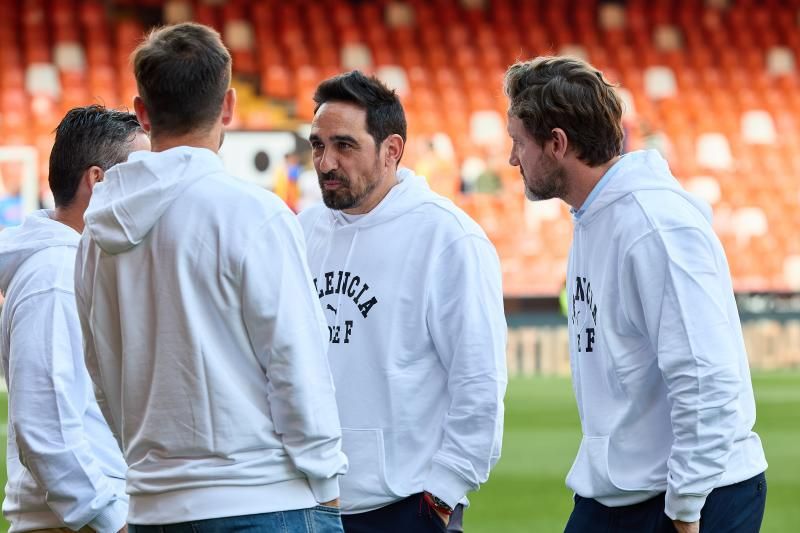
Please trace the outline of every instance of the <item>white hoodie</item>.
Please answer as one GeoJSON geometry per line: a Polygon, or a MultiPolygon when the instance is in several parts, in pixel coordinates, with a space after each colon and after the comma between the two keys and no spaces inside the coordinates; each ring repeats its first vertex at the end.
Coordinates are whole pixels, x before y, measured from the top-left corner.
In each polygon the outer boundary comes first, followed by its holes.
{"type": "Polygon", "coordinates": [[[227,176],[218,155],[206,149],[180,147],[157,153],[137,152],[127,162],[112,168],[94,189],[76,265],[76,296],[85,338],[87,367],[99,390],[98,401],[121,443],[129,467],[130,523],[160,524],[306,508],[338,497],[338,475],[346,471],[346,459],[340,449],[340,433],[333,386],[326,356],[325,325],[305,261],[304,238],[295,217],[275,195],[227,176]]]}
{"type": "Polygon", "coordinates": [[[725,253],[710,225],[710,208],[683,190],[670,173],[667,164],[655,150],[628,154],[615,164],[576,218],[568,271],[569,327],[573,380],[584,436],[566,484],[578,494],[610,506],[633,505],[666,490],[666,514],[673,519],[696,521],[711,489],[742,481],[763,472],[767,466],[759,438],[753,431],[755,407],[746,353],[725,253]]]}
{"type": "Polygon", "coordinates": [[[330,356],[342,424],[343,448],[350,461],[350,471],[341,479],[343,513],[370,511],[426,489],[453,506],[484,482],[500,455],[506,374],[505,359],[506,329],[499,262],[493,246],[479,226],[446,199],[432,192],[423,178],[401,168],[397,183],[375,209],[351,222],[338,211],[318,205],[299,215],[308,241],[309,263],[329,326],[330,356]]]}
{"type": "Polygon", "coordinates": [[[125,465],[121,452],[96,403],[90,379],[84,364],[82,340],[73,291],[73,268],[80,234],[68,226],[51,219],[52,211],[38,211],[27,217],[21,226],[0,231],[0,290],[5,296],[0,323],[0,353],[9,394],[7,469],[8,474],[3,511],[14,532],[67,526],[76,530],[86,525],[101,533],[116,532],[125,524],[128,507],[125,492],[125,465]]]}

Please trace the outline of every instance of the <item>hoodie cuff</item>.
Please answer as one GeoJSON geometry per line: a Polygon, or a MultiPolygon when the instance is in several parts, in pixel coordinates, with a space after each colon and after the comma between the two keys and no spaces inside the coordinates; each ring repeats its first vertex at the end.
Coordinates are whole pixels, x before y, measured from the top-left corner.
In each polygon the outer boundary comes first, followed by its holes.
{"type": "Polygon", "coordinates": [[[701,515],[701,511],[706,501],[707,495],[679,495],[675,493],[668,487],[665,499],[665,514],[671,519],[686,522],[694,522],[699,520],[701,515]]]}
{"type": "Polygon", "coordinates": [[[473,488],[467,481],[450,469],[440,464],[433,462],[428,476],[423,485],[424,490],[444,501],[449,507],[454,508],[464,498],[467,492],[473,488]]]}
{"type": "Polygon", "coordinates": [[[107,506],[86,525],[98,533],[117,533],[126,523],[128,511],[128,505],[125,500],[117,499],[107,506]]]}
{"type": "Polygon", "coordinates": [[[319,503],[329,502],[339,497],[339,486],[338,475],[332,478],[320,479],[309,479],[309,484],[316,500],[319,503]]]}

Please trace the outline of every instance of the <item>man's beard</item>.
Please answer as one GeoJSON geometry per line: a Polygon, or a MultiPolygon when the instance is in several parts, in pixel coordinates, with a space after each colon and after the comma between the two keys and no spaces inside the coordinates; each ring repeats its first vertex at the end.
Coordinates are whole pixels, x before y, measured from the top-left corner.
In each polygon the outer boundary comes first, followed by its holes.
{"type": "Polygon", "coordinates": [[[563,167],[554,165],[547,173],[544,178],[532,186],[528,182],[523,175],[523,181],[525,188],[525,195],[528,200],[533,201],[548,200],[554,198],[564,199],[567,193],[567,184],[565,172],[563,167]]]}
{"type": "Polygon", "coordinates": [[[377,162],[373,171],[373,179],[367,183],[365,187],[362,191],[358,192],[353,191],[350,179],[346,176],[335,171],[331,171],[326,173],[318,173],[318,180],[324,203],[328,208],[336,210],[342,210],[355,208],[359,206],[367,196],[369,196],[377,186],[380,180],[378,179],[379,167],[377,162]],[[336,180],[341,184],[337,189],[331,190],[326,190],[323,183],[327,180],[336,180]]]}

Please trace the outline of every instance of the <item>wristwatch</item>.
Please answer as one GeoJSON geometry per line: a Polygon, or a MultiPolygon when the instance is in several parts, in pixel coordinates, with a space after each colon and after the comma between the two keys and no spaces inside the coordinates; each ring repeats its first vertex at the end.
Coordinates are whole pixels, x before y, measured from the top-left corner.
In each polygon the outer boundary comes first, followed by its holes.
{"type": "Polygon", "coordinates": [[[445,501],[430,493],[426,491],[424,493],[424,497],[428,504],[435,509],[440,512],[446,515],[451,515],[454,509],[448,505],[445,501]]]}

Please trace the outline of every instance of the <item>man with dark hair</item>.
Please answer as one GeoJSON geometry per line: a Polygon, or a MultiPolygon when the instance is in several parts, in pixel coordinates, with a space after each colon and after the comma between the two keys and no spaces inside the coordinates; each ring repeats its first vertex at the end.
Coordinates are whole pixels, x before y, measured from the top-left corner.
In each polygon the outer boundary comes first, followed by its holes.
{"type": "Polygon", "coordinates": [[[76,270],[76,297],[86,344],[86,361],[105,415],[120,441],[128,464],[129,521],[132,532],[178,532],[277,531],[329,533],[341,531],[338,504],[338,476],[346,471],[332,381],[326,356],[325,327],[306,262],[303,234],[292,212],[273,194],[230,177],[216,154],[235,108],[235,91],[229,87],[231,59],[217,32],[204,26],[188,23],[154,30],[132,55],[139,93],[133,104],[144,129],[151,134],[153,153],[138,154],[109,173],[104,183],[97,187],[86,215],[87,230],[79,248],[76,270]]]}
{"type": "Polygon", "coordinates": [[[595,532],[599,523],[608,532],[758,532],[763,515],[766,495],[765,458],[758,435],[754,433],[755,407],[746,354],[725,253],[712,228],[710,207],[683,190],[657,151],[643,151],[622,155],[621,101],[600,72],[582,60],[560,57],[542,57],[511,66],[505,76],[505,91],[510,100],[508,131],[513,143],[509,163],[520,168],[527,196],[532,200],[559,198],[571,206],[575,229],[567,276],[570,346],[573,380],[584,437],[566,483],[575,493],[574,509],[565,529],[567,533],[595,532]]]}
{"type": "Polygon", "coordinates": [[[149,141],[143,131],[135,115],[131,113],[106,109],[99,104],[70,110],[55,130],[56,137],[49,161],[49,185],[55,200],[56,213],[63,215],[74,202],[79,203],[74,222],[69,225],[83,227],[83,214],[88,204],[88,196],[76,194],[81,183],[86,176],[87,168],[90,173],[90,185],[101,181],[105,171],[117,164],[126,161],[130,151],[149,150],[149,141]]]}
{"type": "Polygon", "coordinates": [[[85,211],[93,189],[110,167],[126,160],[130,151],[150,149],[148,140],[133,114],[91,106],[70,110],[58,126],[50,158],[49,183],[55,199],[55,211],[41,210],[27,217],[21,226],[0,231],[0,288],[6,299],[0,317],[0,351],[9,399],[7,467],[8,479],[2,512],[11,524],[10,532],[76,530],[109,533],[125,529],[128,503],[125,493],[125,465],[122,454],[98,407],[84,362],[80,326],[74,301],[73,269],[85,211]]]}
{"type": "Polygon", "coordinates": [[[317,104],[310,135],[313,160],[325,204],[305,210],[300,216],[308,243],[309,262],[320,301],[328,319],[329,357],[333,371],[343,435],[343,447],[350,460],[350,471],[342,479],[343,522],[347,533],[444,531],[455,508],[452,530],[460,530],[460,502],[466,503],[466,494],[484,482],[500,454],[506,373],[505,362],[506,329],[499,262],[494,248],[479,226],[448,200],[430,191],[424,178],[399,167],[406,139],[406,119],[397,95],[377,80],[355,71],[323,81],[313,98],[317,104]]]}

